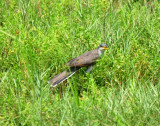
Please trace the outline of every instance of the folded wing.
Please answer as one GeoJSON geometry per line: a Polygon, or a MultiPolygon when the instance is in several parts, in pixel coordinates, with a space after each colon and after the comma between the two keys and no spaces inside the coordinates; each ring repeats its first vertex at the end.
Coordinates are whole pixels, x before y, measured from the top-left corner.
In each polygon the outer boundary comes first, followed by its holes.
{"type": "Polygon", "coordinates": [[[101,58],[100,57],[98,53],[98,49],[94,50],[93,50],[85,53],[80,56],[69,61],[68,64],[70,67],[78,67],[89,66],[95,63],[97,59],[101,58]]]}

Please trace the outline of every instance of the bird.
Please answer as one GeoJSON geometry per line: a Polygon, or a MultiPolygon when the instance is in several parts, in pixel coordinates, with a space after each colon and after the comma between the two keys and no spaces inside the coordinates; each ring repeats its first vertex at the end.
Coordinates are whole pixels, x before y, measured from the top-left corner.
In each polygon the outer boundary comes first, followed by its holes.
{"type": "Polygon", "coordinates": [[[60,84],[67,79],[77,72],[80,68],[85,67],[89,68],[85,71],[88,73],[91,71],[97,60],[101,58],[104,53],[107,48],[108,50],[108,48],[107,44],[103,43],[104,44],[100,44],[98,48],[87,52],[83,54],[78,57],[74,58],[67,62],[69,63],[65,64],[68,66],[68,69],[57,75],[48,81],[49,84],[51,84],[51,87],[55,87],[60,84]]]}

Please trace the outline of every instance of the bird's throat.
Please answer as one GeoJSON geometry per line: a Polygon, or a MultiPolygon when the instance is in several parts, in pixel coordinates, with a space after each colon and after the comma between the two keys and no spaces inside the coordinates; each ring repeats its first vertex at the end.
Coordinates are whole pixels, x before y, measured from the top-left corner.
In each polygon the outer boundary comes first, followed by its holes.
{"type": "Polygon", "coordinates": [[[105,50],[98,49],[98,53],[100,57],[101,56],[103,55],[105,50]]]}

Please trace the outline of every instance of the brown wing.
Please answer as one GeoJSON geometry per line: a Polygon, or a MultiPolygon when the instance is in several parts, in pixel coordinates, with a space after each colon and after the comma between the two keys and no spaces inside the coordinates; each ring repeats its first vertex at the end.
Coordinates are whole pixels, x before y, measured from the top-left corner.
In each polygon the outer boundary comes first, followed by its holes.
{"type": "Polygon", "coordinates": [[[100,58],[100,57],[98,53],[98,49],[94,50],[93,50],[85,53],[80,56],[69,61],[68,64],[70,67],[77,67],[88,66],[94,64],[96,60],[100,58]]]}

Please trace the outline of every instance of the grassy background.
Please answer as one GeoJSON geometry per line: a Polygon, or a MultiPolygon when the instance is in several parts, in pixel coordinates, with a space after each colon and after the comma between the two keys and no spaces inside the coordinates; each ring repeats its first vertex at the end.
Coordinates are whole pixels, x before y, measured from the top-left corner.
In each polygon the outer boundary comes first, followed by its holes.
{"type": "Polygon", "coordinates": [[[0,125],[86,125],[150,125],[160,125],[160,80],[159,82],[160,73],[160,4],[158,0],[144,1],[130,0],[126,1],[120,0],[121,1],[112,0],[108,1],[82,0],[57,0],[53,1],[47,0],[37,0],[33,1],[27,0],[1,0],[0,5],[0,125]],[[67,61],[89,50],[97,48],[100,43],[107,43],[109,48],[105,53],[104,57],[99,61],[90,74],[86,74],[84,69],[81,70],[71,78],[60,86],[51,89],[47,82],[50,78],[66,69],[64,65],[67,61]]]}

